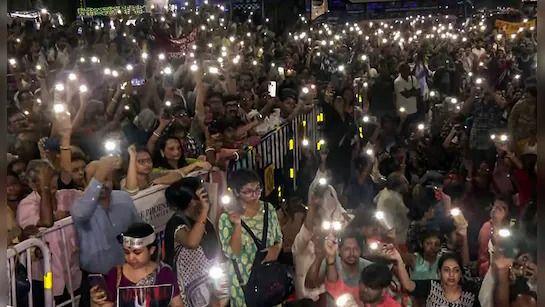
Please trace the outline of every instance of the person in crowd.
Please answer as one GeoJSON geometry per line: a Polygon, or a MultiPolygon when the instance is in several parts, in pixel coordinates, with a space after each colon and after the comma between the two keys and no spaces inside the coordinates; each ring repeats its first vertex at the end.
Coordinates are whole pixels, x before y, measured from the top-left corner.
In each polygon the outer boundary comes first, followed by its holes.
{"type": "Polygon", "coordinates": [[[393,275],[390,269],[387,265],[375,263],[377,264],[372,264],[364,268],[361,272],[359,283],[359,299],[363,304],[363,306],[392,307],[402,306],[390,296],[388,289],[393,279],[393,275]]]}
{"type": "Polygon", "coordinates": [[[409,64],[405,63],[401,63],[398,68],[399,76],[394,80],[395,98],[395,103],[398,116],[404,119],[403,127],[408,128],[417,120],[418,114],[417,115],[418,110],[417,106],[420,95],[420,86],[417,78],[411,74],[411,70],[409,64]]]}
{"type": "Polygon", "coordinates": [[[128,303],[143,306],[148,305],[155,305],[180,307],[184,306],[175,274],[167,264],[157,260],[158,249],[156,233],[152,226],[146,223],[133,223],[119,236],[124,252],[124,262],[112,268],[104,275],[105,284],[94,286],[91,290],[91,294],[93,306],[110,306],[123,305],[128,303]]]}
{"type": "Polygon", "coordinates": [[[403,197],[409,190],[409,184],[406,178],[401,173],[393,173],[388,176],[385,188],[379,192],[375,199],[377,206],[377,210],[383,212],[386,220],[389,226],[395,233],[396,243],[402,245],[406,243],[407,232],[409,225],[409,219],[407,215],[409,211],[404,202],[403,197]]]}
{"type": "Polygon", "coordinates": [[[113,189],[112,177],[114,170],[119,167],[119,157],[108,156],[87,167],[86,177],[90,178],[88,186],[84,192],[82,197],[76,200],[70,210],[78,236],[80,252],[80,264],[83,274],[82,283],[81,302],[84,307],[89,305],[89,288],[88,279],[89,273],[96,273],[105,274],[113,267],[123,263],[123,251],[117,240],[117,236],[128,229],[129,225],[141,220],[128,193],[113,189]]]}
{"type": "Polygon", "coordinates": [[[537,280],[538,268],[536,264],[535,251],[530,249],[528,251],[522,250],[514,260],[500,254],[496,257],[492,266],[497,283],[493,291],[493,302],[494,306],[504,307],[511,306],[537,306],[537,280]]]}
{"type": "Polygon", "coordinates": [[[441,306],[445,305],[458,306],[477,306],[478,301],[473,293],[466,291],[461,283],[462,269],[462,262],[460,258],[457,254],[448,253],[441,256],[438,262],[438,270],[439,280],[426,280],[413,282],[406,288],[420,303],[426,306],[441,306]]]}
{"type": "Polygon", "coordinates": [[[185,306],[198,306],[211,304],[216,298],[212,295],[215,291],[210,291],[209,286],[210,281],[209,274],[211,268],[221,262],[220,255],[221,250],[216,232],[213,225],[208,219],[208,215],[210,204],[208,196],[199,178],[194,177],[186,177],[170,185],[165,191],[166,200],[175,213],[167,223],[165,231],[165,262],[175,270],[185,306]]]}
{"type": "MultiPolygon", "coordinates": [[[[139,218],[130,195],[156,184],[171,185],[166,201],[173,209],[161,253],[172,267],[165,288],[181,291],[164,296],[166,303],[203,306],[194,299],[206,291],[200,282],[213,281],[212,305],[246,306],[242,287],[260,262],[294,263],[296,291],[288,306],[333,304],[333,293],[342,302],[344,288],[359,305],[389,305],[388,295],[404,306],[411,306],[409,292],[425,306],[472,306],[478,289],[481,306],[532,306],[535,302],[535,259],[532,248],[506,248],[498,233],[509,230],[524,238],[535,238],[537,186],[536,89],[537,37],[533,11],[506,9],[478,12],[461,24],[448,15],[408,15],[405,19],[312,24],[303,15],[283,25],[281,20],[257,18],[238,9],[227,15],[220,5],[205,2],[181,11],[154,5],[150,14],[115,13],[102,22],[95,16],[74,21],[40,7],[35,21],[11,13],[8,19],[7,51],[8,205],[16,225],[8,225],[11,239],[43,238],[50,246],[56,303],[69,300],[69,275],[73,277],[73,292],[79,285],[78,265],[83,272],[80,304],[89,305],[89,283],[101,279],[95,273],[108,274],[109,288],[94,289],[95,305],[113,305],[127,287],[152,283],[142,275],[164,269],[159,259],[140,259],[158,251],[162,233],[152,245],[126,249],[126,261],[119,275],[114,267],[123,264],[123,250],[116,238],[139,218]],[[73,259],[70,271],[59,276],[59,263],[65,263],[59,228],[45,228],[70,221],[70,213],[79,238],[66,244],[73,259]],[[359,258],[387,264],[394,276],[387,293],[385,285],[389,278],[383,268],[363,279],[359,258]],[[489,25],[482,20],[499,18],[523,24],[514,34],[489,25]],[[488,207],[495,199],[510,203],[507,216],[495,222],[488,207]],[[439,232],[426,240],[419,266],[408,253],[420,251],[421,233],[439,232]],[[210,245],[216,232],[228,263],[224,263],[210,245]],[[124,158],[125,166],[102,155],[112,139],[117,146],[107,153],[124,158]],[[266,215],[268,239],[257,247],[249,233],[261,236],[266,215]],[[259,176],[249,174],[244,167],[264,175],[263,196],[259,176]],[[229,295],[215,289],[227,280],[229,295]],[[419,280],[419,275],[431,275],[439,280],[419,280]],[[306,216],[297,195],[309,206],[306,216]],[[361,238],[343,238],[354,230],[361,238]],[[282,219],[278,220],[274,211],[280,207],[282,219]],[[443,244],[437,253],[437,238],[443,244]]],[[[44,304],[35,298],[43,294],[36,275],[32,290],[36,307],[44,304]]],[[[164,193],[159,185],[154,193],[135,200],[137,204],[164,193]]],[[[159,203],[145,212],[171,214],[159,203]]],[[[139,240],[155,232],[148,229],[131,238],[139,240]]],[[[15,297],[27,296],[18,288],[15,297]]],[[[31,265],[33,275],[42,274],[31,265]]]]}
{"type": "Polygon", "coordinates": [[[358,297],[359,290],[358,285],[360,274],[363,268],[371,264],[371,261],[365,259],[360,257],[362,251],[361,244],[361,240],[356,233],[349,232],[341,234],[337,244],[337,238],[335,234],[330,231],[324,239],[320,239],[323,243],[322,251],[318,253],[308,272],[306,277],[305,286],[312,288],[323,283],[328,294],[328,306],[335,306],[335,300],[345,293],[349,293],[354,297],[358,297]]]}
{"type": "Polygon", "coordinates": [[[373,200],[377,193],[376,190],[376,185],[373,181],[370,175],[372,164],[367,157],[360,157],[355,159],[354,163],[355,169],[355,174],[354,174],[345,190],[346,199],[346,203],[345,207],[348,209],[358,209],[363,207],[368,209],[372,207],[373,200]]]}
{"type": "Polygon", "coordinates": [[[230,280],[230,294],[232,306],[246,306],[244,295],[242,288],[249,278],[253,265],[277,260],[282,248],[282,235],[274,207],[260,200],[262,191],[260,179],[254,172],[244,169],[233,172],[228,179],[228,183],[235,197],[231,200],[232,204],[220,216],[218,229],[222,250],[230,260],[228,273],[230,280]],[[241,226],[243,222],[253,233],[259,239],[267,226],[267,241],[262,243],[265,250],[259,250],[246,228],[241,226]],[[266,211],[268,215],[268,223],[264,226],[264,215],[266,211]],[[241,280],[235,275],[235,270],[239,270],[241,280]]]}
{"type": "Polygon", "coordinates": [[[470,133],[469,147],[472,153],[472,160],[476,168],[483,162],[493,165],[495,151],[492,145],[491,135],[497,129],[501,129],[501,117],[505,103],[505,99],[495,91],[486,81],[482,81],[483,87],[471,87],[472,90],[463,106],[464,113],[472,116],[472,125],[470,133]]]}
{"type": "Polygon", "coordinates": [[[324,234],[321,222],[325,219],[330,219],[342,223],[347,221],[344,214],[344,209],[336,197],[336,194],[332,186],[320,182],[320,178],[327,181],[326,177],[321,177],[320,171],[318,171],[314,181],[310,185],[308,198],[309,202],[308,210],[303,224],[292,245],[292,251],[294,259],[296,272],[295,281],[296,294],[299,299],[305,298],[314,301],[318,301],[320,295],[326,291],[322,283],[317,283],[311,281],[312,286],[307,286],[307,275],[311,265],[316,261],[319,256],[318,253],[321,249],[321,242],[317,247],[316,242],[320,242],[318,238],[324,234]]]}
{"type": "Polygon", "coordinates": [[[535,79],[531,78],[525,82],[526,91],[524,96],[513,106],[509,114],[508,123],[509,132],[513,139],[514,144],[518,144],[526,139],[533,138],[535,139],[535,135],[537,130],[536,112],[537,100],[537,88],[535,83],[535,79]]]}
{"type": "Polygon", "coordinates": [[[132,195],[153,185],[169,185],[181,179],[182,175],[178,172],[168,172],[153,169],[153,161],[150,153],[145,147],[138,147],[131,145],[128,150],[129,154],[129,164],[126,178],[121,180],[121,188],[132,195]]]}
{"type": "Polygon", "coordinates": [[[411,269],[410,274],[412,280],[438,280],[438,272],[437,267],[440,254],[439,253],[441,249],[441,236],[438,232],[429,231],[422,236],[421,239],[420,251],[413,254],[408,254],[405,261],[411,269]]]}
{"type": "MultiPolygon", "coordinates": [[[[57,190],[57,178],[53,166],[46,160],[32,160],[28,164],[25,174],[25,179],[32,192],[19,202],[17,206],[16,219],[18,228],[22,229],[22,240],[39,234],[40,230],[53,226],[54,222],[69,216],[70,207],[74,199],[80,196],[79,191],[71,190],[57,190]]],[[[71,252],[78,248],[75,244],[76,236],[72,227],[65,230],[65,238],[68,243],[65,247],[69,254],[64,251],[62,244],[62,238],[59,233],[45,234],[44,239],[48,244],[51,252],[54,256],[52,260],[52,272],[57,281],[53,289],[53,293],[57,302],[61,302],[65,297],[65,287],[68,282],[64,276],[71,278],[73,289],[78,289],[81,281],[81,273],[77,259],[71,252]],[[68,261],[69,271],[65,270],[65,263],[61,259],[68,261]]],[[[43,270],[39,265],[39,261],[32,262],[33,270],[33,280],[42,280],[43,270]]]]}
{"type": "Polygon", "coordinates": [[[479,254],[478,265],[480,277],[484,277],[490,266],[490,248],[492,236],[492,233],[504,227],[509,226],[510,220],[510,211],[512,207],[510,200],[503,198],[496,198],[493,203],[490,212],[490,220],[484,223],[479,233],[479,254]]]}

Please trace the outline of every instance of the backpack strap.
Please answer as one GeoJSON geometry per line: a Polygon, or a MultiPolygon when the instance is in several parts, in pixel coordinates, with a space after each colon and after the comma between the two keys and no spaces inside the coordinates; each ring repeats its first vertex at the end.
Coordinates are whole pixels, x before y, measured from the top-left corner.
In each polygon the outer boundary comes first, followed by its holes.
{"type": "Polygon", "coordinates": [[[264,250],[267,246],[268,230],[268,210],[269,204],[265,202],[263,202],[264,208],[264,218],[262,234],[262,240],[261,240],[264,250]]]}
{"type": "MultiPolygon", "coordinates": [[[[254,241],[258,250],[257,253],[266,247],[266,243],[268,232],[268,203],[263,202],[264,206],[264,217],[263,234],[261,242],[249,227],[249,226],[242,221],[241,222],[242,227],[247,231],[254,241]]],[[[236,260],[235,259],[231,259],[237,279],[244,292],[242,275],[240,269],[236,260]]]]}
{"type": "Polygon", "coordinates": [[[248,225],[243,221],[241,221],[241,225],[248,233],[252,238],[258,249],[258,251],[260,251],[266,248],[266,245],[268,233],[268,203],[263,202],[264,208],[264,215],[263,224],[262,237],[260,241],[248,225]]]}

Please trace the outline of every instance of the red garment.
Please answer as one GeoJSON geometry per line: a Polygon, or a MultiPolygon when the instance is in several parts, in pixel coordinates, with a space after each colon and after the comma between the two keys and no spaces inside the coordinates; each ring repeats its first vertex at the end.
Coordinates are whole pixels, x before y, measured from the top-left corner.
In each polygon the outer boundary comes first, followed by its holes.
{"type": "Polygon", "coordinates": [[[401,307],[401,304],[399,303],[395,300],[387,293],[385,293],[383,300],[381,303],[373,305],[369,304],[363,304],[364,307],[369,307],[373,306],[378,307],[401,307]]]}
{"type": "Polygon", "coordinates": [[[491,238],[492,225],[491,221],[487,221],[482,227],[479,233],[478,241],[479,243],[478,262],[479,276],[483,279],[486,274],[490,265],[490,256],[488,250],[488,244],[491,238]]]}
{"type": "Polygon", "coordinates": [[[347,293],[351,295],[355,300],[359,302],[359,287],[351,287],[346,284],[342,279],[343,278],[337,278],[339,279],[335,282],[329,282],[326,280],[325,284],[326,290],[333,298],[335,300],[342,295],[347,293]]]}

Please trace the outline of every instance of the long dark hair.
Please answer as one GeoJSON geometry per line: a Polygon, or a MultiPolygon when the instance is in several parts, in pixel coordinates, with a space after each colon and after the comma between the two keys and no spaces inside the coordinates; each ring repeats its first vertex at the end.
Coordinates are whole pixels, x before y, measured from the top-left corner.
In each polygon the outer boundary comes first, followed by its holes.
{"type": "Polygon", "coordinates": [[[164,150],[166,146],[168,140],[172,139],[177,141],[180,145],[182,151],[182,155],[177,163],[177,168],[181,168],[187,166],[187,162],[185,158],[185,154],[183,150],[183,146],[182,141],[177,137],[172,135],[168,135],[159,139],[156,148],[154,156],[154,165],[161,168],[168,169],[173,169],[164,155],[164,150]]]}

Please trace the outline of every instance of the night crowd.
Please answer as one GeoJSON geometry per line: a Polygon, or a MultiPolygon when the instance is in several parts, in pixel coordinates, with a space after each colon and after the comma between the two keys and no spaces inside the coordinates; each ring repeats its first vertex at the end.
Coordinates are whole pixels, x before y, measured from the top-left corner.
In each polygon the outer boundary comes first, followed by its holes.
{"type": "MultiPolygon", "coordinates": [[[[7,184],[9,241],[11,246],[35,236],[45,239],[52,254],[53,293],[56,304],[70,300],[69,283],[83,306],[388,306],[467,307],[536,306],[537,269],[536,228],[536,96],[537,39],[533,17],[508,9],[524,26],[512,32],[494,27],[494,14],[477,13],[469,20],[447,15],[415,15],[392,20],[343,23],[311,22],[303,16],[293,25],[276,34],[256,13],[231,19],[221,6],[206,5],[174,11],[158,7],[139,15],[119,13],[77,19],[70,23],[44,9],[34,18],[10,18],[8,26],[8,155],[7,184]],[[280,197],[265,197],[263,170],[235,167],[266,135],[313,109],[323,114],[318,145],[303,139],[295,179],[283,169],[274,176],[283,193],[280,197]],[[154,186],[167,186],[163,193],[172,214],[161,237],[139,214],[132,197],[154,186]],[[67,250],[56,233],[40,234],[70,215],[74,225],[66,231],[67,250]],[[216,196],[206,189],[213,173],[220,181],[216,196]]],[[[32,253],[32,280],[17,275],[17,306],[28,304],[28,287],[32,285],[34,306],[44,306],[42,254],[32,253]]]]}

